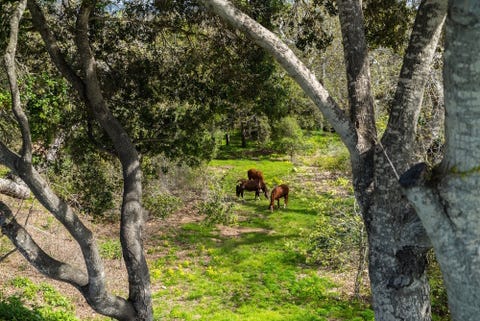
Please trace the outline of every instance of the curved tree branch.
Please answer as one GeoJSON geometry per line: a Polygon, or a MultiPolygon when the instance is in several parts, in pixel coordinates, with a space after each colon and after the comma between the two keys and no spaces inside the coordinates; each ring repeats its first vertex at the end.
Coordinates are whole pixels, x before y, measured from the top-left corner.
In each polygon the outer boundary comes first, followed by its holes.
{"type": "Polygon", "coordinates": [[[128,274],[130,287],[129,298],[141,320],[152,320],[153,314],[151,300],[149,272],[143,249],[142,231],[146,213],[141,204],[142,192],[140,163],[139,156],[127,133],[108,108],[103,96],[96,69],[96,62],[89,41],[89,21],[94,3],[88,0],[83,2],[77,17],[75,41],[77,46],[85,79],[87,102],[94,115],[113,143],[122,166],[124,182],[124,189],[121,213],[121,224],[120,237],[128,274]]]}
{"type": "Polygon", "coordinates": [[[21,199],[28,199],[30,195],[30,191],[27,186],[21,185],[9,179],[6,179],[0,178],[0,193],[16,198],[21,199]]]}
{"type": "Polygon", "coordinates": [[[48,23],[42,10],[36,2],[35,0],[28,0],[28,8],[32,16],[32,21],[35,28],[40,34],[45,44],[47,50],[53,62],[62,75],[71,83],[78,93],[81,99],[85,100],[85,86],[83,81],[67,62],[59,47],[56,39],[48,27],[48,23]]]}
{"type": "Polygon", "coordinates": [[[43,251],[32,238],[30,234],[18,223],[9,207],[4,203],[0,201],[0,225],[3,234],[7,236],[27,260],[38,270],[42,273],[51,278],[68,283],[77,288],[83,287],[88,284],[88,277],[83,271],[65,263],[56,260],[43,251]]]}
{"type": "Polygon", "coordinates": [[[10,86],[10,90],[12,98],[12,109],[19,125],[22,136],[22,145],[21,154],[24,162],[31,164],[32,158],[32,146],[31,137],[28,119],[21,106],[20,93],[18,85],[15,61],[15,57],[18,39],[19,27],[20,21],[26,6],[26,0],[19,1],[19,3],[10,20],[10,29],[9,40],[4,57],[4,60],[10,86]]]}

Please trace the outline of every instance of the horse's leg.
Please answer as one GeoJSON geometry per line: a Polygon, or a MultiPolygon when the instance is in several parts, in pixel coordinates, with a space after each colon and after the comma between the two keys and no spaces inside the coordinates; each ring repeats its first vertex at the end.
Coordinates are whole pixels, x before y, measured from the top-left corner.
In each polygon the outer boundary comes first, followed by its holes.
{"type": "Polygon", "coordinates": [[[287,193],[284,197],[284,208],[286,208],[288,204],[288,195],[287,193]]]}

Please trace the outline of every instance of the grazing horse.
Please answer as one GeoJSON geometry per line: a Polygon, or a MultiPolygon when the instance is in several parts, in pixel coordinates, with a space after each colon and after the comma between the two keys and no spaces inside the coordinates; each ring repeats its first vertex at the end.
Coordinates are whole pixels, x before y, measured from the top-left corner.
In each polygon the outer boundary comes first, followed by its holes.
{"type": "Polygon", "coordinates": [[[272,189],[269,208],[273,213],[275,199],[276,200],[277,200],[278,207],[280,207],[280,198],[284,197],[284,208],[286,208],[288,203],[289,186],[282,184],[278,186],[277,186],[272,189]]]}
{"type": "Polygon", "coordinates": [[[266,186],[264,182],[259,180],[253,180],[239,179],[237,182],[236,189],[236,193],[237,197],[241,196],[243,199],[244,195],[244,191],[255,191],[255,199],[259,198],[261,190],[263,193],[267,199],[269,199],[267,195],[268,191],[266,186]]]}
{"type": "Polygon", "coordinates": [[[258,180],[262,182],[264,182],[264,177],[262,172],[258,170],[251,168],[253,169],[248,170],[247,175],[249,180],[258,180]]]}

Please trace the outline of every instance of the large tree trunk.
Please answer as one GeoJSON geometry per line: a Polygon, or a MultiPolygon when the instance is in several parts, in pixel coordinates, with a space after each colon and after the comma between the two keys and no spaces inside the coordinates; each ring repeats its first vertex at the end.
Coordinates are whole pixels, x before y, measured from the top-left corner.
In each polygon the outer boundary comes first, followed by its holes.
{"type": "Polygon", "coordinates": [[[431,320],[429,293],[429,286],[426,274],[426,254],[431,245],[413,208],[402,195],[397,175],[416,162],[421,154],[417,138],[416,131],[424,90],[445,17],[446,9],[446,0],[427,0],[422,2],[419,8],[408,47],[404,59],[399,81],[390,114],[389,123],[375,156],[374,181],[375,190],[373,196],[372,205],[367,214],[366,219],[370,250],[369,268],[376,320],[431,320]]]}
{"type": "MultiPolygon", "coordinates": [[[[373,156],[376,142],[376,133],[372,98],[370,88],[370,78],[367,47],[364,30],[361,1],[354,0],[337,1],[344,47],[351,117],[357,128],[358,140],[357,148],[362,156],[359,163],[352,163],[354,188],[365,218],[369,242],[369,274],[376,320],[431,320],[430,310],[429,289],[425,271],[426,261],[424,247],[420,250],[403,246],[411,240],[402,240],[400,234],[394,232],[402,229],[404,222],[395,218],[414,215],[398,191],[399,187],[388,163],[382,164],[383,154],[373,156]]],[[[399,89],[397,105],[404,106],[403,96],[407,94],[399,89]]],[[[408,155],[398,155],[402,159],[412,157],[408,155]]],[[[404,71],[407,66],[407,61],[404,66],[404,71]]],[[[403,134],[398,138],[403,140],[403,134]]],[[[418,111],[420,106],[416,105],[418,111]]]]}
{"type": "Polygon", "coordinates": [[[408,197],[414,204],[431,240],[444,277],[452,319],[456,321],[471,321],[478,320],[480,315],[480,219],[479,213],[480,203],[479,191],[480,187],[479,161],[480,157],[480,99],[480,57],[478,53],[480,49],[479,39],[480,35],[480,8],[476,2],[460,2],[450,1],[446,29],[445,61],[444,62],[446,150],[441,166],[428,175],[425,164],[414,166],[402,176],[401,182],[405,189],[408,197]]]}

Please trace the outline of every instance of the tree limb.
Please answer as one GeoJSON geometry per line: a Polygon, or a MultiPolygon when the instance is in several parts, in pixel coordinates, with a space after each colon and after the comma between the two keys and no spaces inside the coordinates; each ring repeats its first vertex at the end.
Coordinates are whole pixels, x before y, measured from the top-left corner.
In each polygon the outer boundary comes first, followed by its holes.
{"type": "Polygon", "coordinates": [[[82,287],[88,284],[88,277],[83,271],[65,263],[56,260],[43,251],[32,238],[30,234],[20,225],[18,223],[9,207],[4,203],[0,201],[0,224],[3,234],[7,236],[27,260],[38,270],[42,273],[51,278],[68,283],[78,288],[82,287]]]}
{"type": "Polygon", "coordinates": [[[435,235],[431,233],[439,233],[439,231],[444,231],[441,233],[449,233],[452,229],[451,222],[448,217],[437,193],[434,192],[427,184],[430,175],[426,163],[420,163],[413,166],[401,175],[399,182],[406,196],[415,208],[419,216],[428,235],[435,235]],[[450,222],[450,226],[446,226],[446,222],[450,222]]]}
{"type": "MultiPolygon", "coordinates": [[[[382,139],[383,144],[394,154],[394,158],[398,160],[398,155],[409,155],[406,157],[411,157],[414,153],[410,148],[413,148],[416,137],[418,119],[422,105],[424,92],[432,62],[446,16],[447,8],[447,0],[423,0],[420,5],[413,28],[408,47],[405,54],[393,103],[391,109],[389,121],[384,135],[382,139]],[[396,147],[399,153],[393,152],[392,147],[396,147]]],[[[402,164],[398,171],[404,171],[409,164],[402,164]]]]}
{"type": "Polygon", "coordinates": [[[350,116],[351,120],[355,125],[358,137],[357,148],[361,153],[371,150],[375,143],[377,137],[375,123],[375,116],[373,98],[371,93],[370,76],[370,69],[368,55],[367,42],[365,36],[365,31],[362,4],[360,0],[339,0],[337,5],[339,10],[339,17],[342,33],[345,60],[347,72],[347,77],[350,108],[350,116]]]}
{"type": "Polygon", "coordinates": [[[140,162],[138,153],[125,130],[108,108],[103,96],[96,69],[96,62],[89,41],[89,20],[94,5],[92,1],[87,0],[82,2],[77,18],[75,40],[80,58],[82,68],[85,78],[87,103],[94,115],[113,143],[122,166],[124,189],[121,216],[120,236],[124,258],[129,278],[129,298],[138,314],[140,319],[149,320],[153,318],[153,311],[151,303],[150,280],[149,272],[143,249],[142,231],[146,213],[141,205],[142,191],[140,162]]]}
{"type": "Polygon", "coordinates": [[[77,74],[66,60],[65,57],[61,51],[56,39],[49,28],[44,14],[42,10],[35,0],[28,0],[28,8],[32,16],[32,21],[35,28],[40,34],[45,44],[47,50],[53,62],[62,75],[69,81],[76,90],[82,100],[85,100],[85,86],[83,80],[77,74]]]}
{"type": "Polygon", "coordinates": [[[16,198],[21,199],[25,199],[29,198],[30,194],[30,190],[25,186],[18,184],[12,180],[0,178],[0,193],[16,198]]]}
{"type": "Polygon", "coordinates": [[[24,162],[31,163],[32,159],[32,144],[28,119],[21,106],[20,92],[19,90],[15,62],[15,57],[18,39],[19,27],[20,21],[26,6],[26,0],[19,1],[19,3],[10,20],[10,29],[9,40],[4,57],[5,65],[9,82],[12,99],[12,109],[19,125],[22,136],[22,147],[21,152],[24,162]]]}
{"type": "Polygon", "coordinates": [[[370,72],[367,44],[365,33],[364,21],[361,0],[339,0],[337,4],[342,35],[348,87],[349,111],[351,121],[355,126],[357,136],[356,149],[358,153],[351,154],[351,159],[354,189],[363,215],[365,216],[371,204],[371,199],[373,190],[374,168],[374,150],[377,135],[375,121],[375,116],[373,98],[371,93],[370,72]]]}

